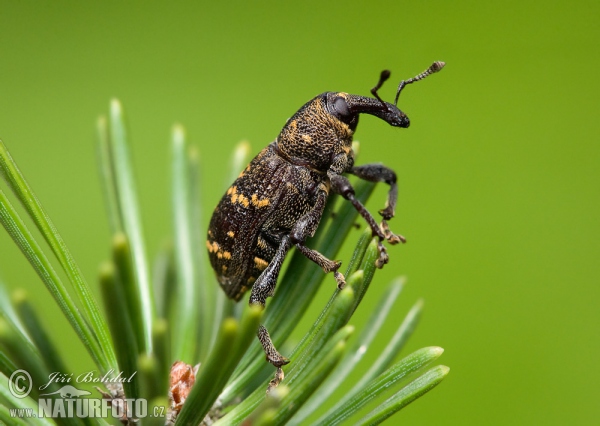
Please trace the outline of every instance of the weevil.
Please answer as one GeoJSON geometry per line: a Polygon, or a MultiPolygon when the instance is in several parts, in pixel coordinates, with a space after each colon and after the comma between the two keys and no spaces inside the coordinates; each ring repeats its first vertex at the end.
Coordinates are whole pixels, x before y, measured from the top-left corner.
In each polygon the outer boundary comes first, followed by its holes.
{"type": "MultiPolygon", "coordinates": [[[[240,174],[221,199],[211,218],[206,243],[211,263],[221,287],[230,299],[237,301],[251,288],[250,303],[265,306],[266,299],[274,294],[278,276],[287,252],[294,246],[306,257],[320,266],[326,273],[332,272],[340,289],[345,285],[344,276],[338,271],[342,262],[331,260],[305,245],[307,238],[313,236],[319,224],[330,192],[335,192],[350,202],[367,222],[378,242],[379,255],[375,265],[380,268],[389,261],[383,240],[393,244],[405,241],[404,237],[392,233],[387,222],[394,216],[397,200],[396,174],[392,169],[380,164],[354,165],[352,142],[360,114],[370,114],[383,120],[394,127],[408,128],[411,121],[396,105],[404,87],[441,70],[445,64],[435,61],[426,71],[410,79],[401,81],[397,90],[394,104],[383,101],[377,92],[390,75],[388,70],[383,71],[377,84],[371,91],[374,98],[340,92],[325,92],[315,97],[299,109],[287,122],[275,140],[260,152],[240,174]],[[383,219],[379,225],[361,202],[354,197],[353,187],[343,174],[348,173],[372,182],[384,182],[389,185],[386,207],[379,211],[383,219]]],[[[281,367],[290,362],[275,349],[266,329],[261,325],[257,333],[267,358],[277,369],[274,386],[283,378],[281,367]]]]}

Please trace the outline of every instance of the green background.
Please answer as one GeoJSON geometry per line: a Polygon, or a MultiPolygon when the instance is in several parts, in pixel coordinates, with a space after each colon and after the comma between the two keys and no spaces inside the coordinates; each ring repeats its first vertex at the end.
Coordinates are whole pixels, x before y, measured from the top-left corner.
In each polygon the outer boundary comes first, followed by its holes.
{"type": "MultiPolygon", "coordinates": [[[[200,2],[161,4],[142,2],[1,2],[0,7],[0,134],[75,255],[89,281],[94,282],[99,262],[109,256],[109,235],[95,165],[95,120],[114,95],[122,100],[128,116],[150,257],[170,233],[168,184],[169,134],[173,122],[181,122],[201,150],[207,217],[220,196],[230,151],[242,138],[251,141],[253,154],[274,139],[287,118],[315,94],[330,90],[367,95],[384,67],[393,70],[391,81],[379,92],[389,101],[398,81],[423,71],[434,59],[448,62],[443,72],[405,90],[398,106],[411,117],[411,129],[394,129],[373,117],[363,117],[355,137],[362,142],[359,163],[382,161],[399,172],[400,202],[393,228],[409,238],[408,245],[390,248],[391,263],[379,273],[353,323],[360,324],[388,281],[401,273],[410,277],[397,316],[398,322],[417,297],[425,298],[425,315],[407,350],[434,344],[446,348],[440,361],[452,368],[449,377],[436,389],[392,419],[405,424],[592,424],[599,421],[599,232],[600,168],[599,125],[600,5],[597,1],[426,2],[200,2]]],[[[35,274],[4,232],[0,232],[0,274],[8,286],[29,288],[75,372],[93,367],[35,274]]],[[[369,205],[373,211],[383,204],[386,190],[378,190],[369,205]]]]}

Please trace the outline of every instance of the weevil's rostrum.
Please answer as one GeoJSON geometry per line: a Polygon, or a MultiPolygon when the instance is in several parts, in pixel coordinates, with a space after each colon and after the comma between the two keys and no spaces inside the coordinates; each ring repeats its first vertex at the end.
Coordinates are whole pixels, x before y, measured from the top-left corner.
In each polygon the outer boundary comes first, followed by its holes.
{"type": "MultiPolygon", "coordinates": [[[[294,246],[326,272],[333,272],[339,288],[345,284],[343,275],[338,272],[341,262],[330,260],[305,245],[306,239],[314,234],[319,224],[330,191],[338,193],[351,202],[372,229],[373,235],[379,238],[379,257],[376,265],[381,268],[389,259],[382,240],[394,244],[405,239],[390,232],[387,221],[393,217],[397,198],[396,174],[392,170],[380,164],[354,166],[352,140],[360,114],[368,114],[378,117],[392,126],[407,128],[410,123],[408,117],[393,104],[383,101],[376,92],[389,76],[389,71],[383,71],[378,85],[371,90],[374,98],[340,92],[326,92],[309,101],[289,119],[276,140],[261,151],[240,174],[224,195],[215,210],[211,219],[206,243],[211,264],[223,289],[230,298],[237,301],[251,288],[250,303],[265,306],[266,298],[273,295],[278,275],[286,253],[294,246]],[[380,225],[354,196],[354,190],[344,173],[353,174],[360,178],[376,182],[385,182],[390,186],[386,207],[379,212],[383,218],[380,225]]],[[[261,327],[259,334],[269,361],[278,367],[288,362],[272,346],[267,332],[261,327]]],[[[396,104],[400,91],[407,85],[442,69],[444,62],[436,62],[423,73],[399,84],[396,96],[396,104]]]]}

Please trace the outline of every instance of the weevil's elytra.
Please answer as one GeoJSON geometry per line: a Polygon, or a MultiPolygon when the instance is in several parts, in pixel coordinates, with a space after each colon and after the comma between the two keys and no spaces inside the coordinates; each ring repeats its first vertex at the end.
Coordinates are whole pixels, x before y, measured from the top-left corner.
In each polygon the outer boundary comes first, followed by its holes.
{"type": "MultiPolygon", "coordinates": [[[[385,239],[393,245],[405,239],[391,232],[387,223],[394,215],[397,197],[396,175],[393,170],[379,164],[355,166],[352,140],[360,114],[374,115],[394,127],[408,128],[410,124],[409,117],[395,106],[404,87],[440,70],[444,66],[444,62],[435,62],[424,72],[399,84],[394,104],[383,101],[377,92],[390,75],[389,71],[382,72],[379,82],[371,91],[374,98],[340,92],[325,92],[310,100],[289,119],[277,138],[254,158],[228,189],[214,211],[209,227],[206,244],[211,264],[223,289],[230,298],[237,301],[251,288],[250,303],[265,306],[266,298],[274,294],[277,278],[286,253],[294,246],[326,272],[333,272],[339,288],[344,286],[344,277],[338,272],[341,262],[329,260],[304,244],[307,238],[314,235],[322,216],[326,201],[331,191],[340,194],[352,204],[369,225],[373,233],[379,240],[379,257],[375,263],[380,268],[389,260],[383,243],[385,239]],[[387,183],[390,187],[385,208],[379,211],[383,219],[379,225],[369,212],[354,196],[354,190],[344,173],[353,174],[362,179],[387,183]]],[[[258,335],[269,361],[279,368],[289,361],[278,353],[272,344],[266,329],[261,326],[258,335]]],[[[277,376],[283,378],[283,372],[279,369],[277,376]]]]}

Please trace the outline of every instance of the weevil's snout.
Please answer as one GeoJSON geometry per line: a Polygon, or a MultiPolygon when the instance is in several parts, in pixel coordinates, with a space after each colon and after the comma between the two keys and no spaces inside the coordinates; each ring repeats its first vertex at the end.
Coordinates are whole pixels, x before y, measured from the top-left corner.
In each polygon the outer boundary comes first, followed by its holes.
{"type": "Polygon", "coordinates": [[[410,121],[408,117],[405,113],[400,110],[394,105],[386,102],[387,110],[383,110],[379,113],[373,113],[377,116],[385,121],[391,125],[395,127],[408,128],[410,125],[410,121]]]}
{"type": "Polygon", "coordinates": [[[410,126],[410,121],[405,113],[398,109],[396,105],[376,99],[357,95],[347,95],[345,99],[349,113],[354,115],[363,114],[367,114],[375,116],[383,120],[392,126],[397,127],[406,128],[410,126]]]}

